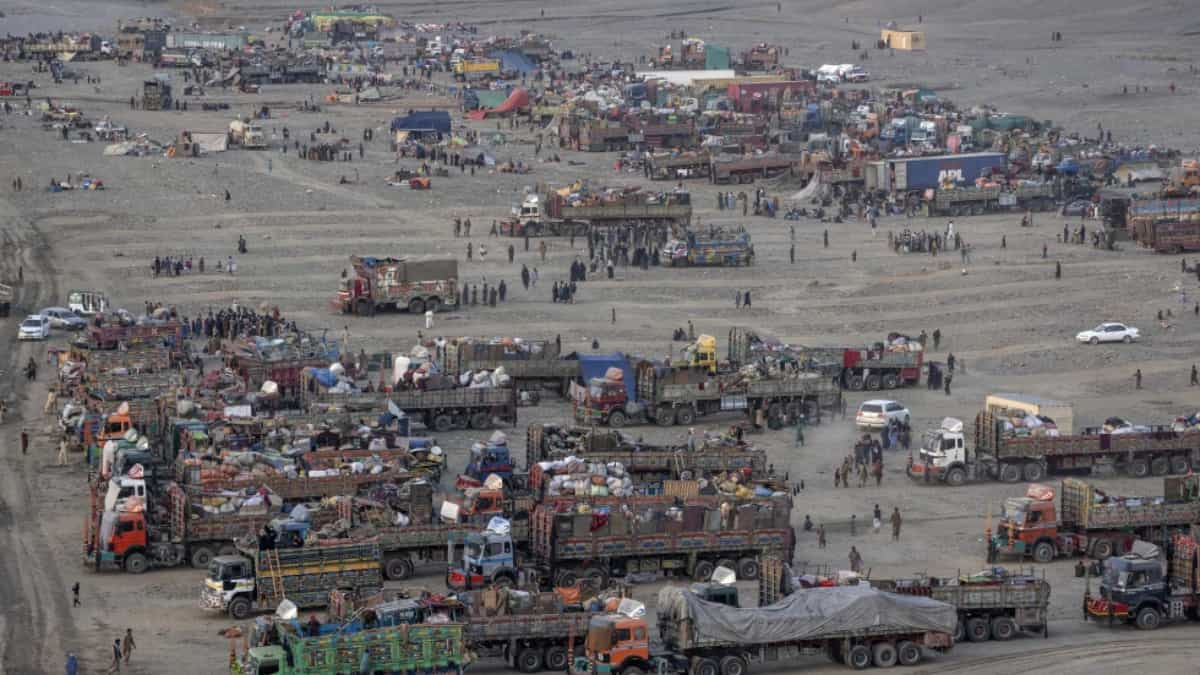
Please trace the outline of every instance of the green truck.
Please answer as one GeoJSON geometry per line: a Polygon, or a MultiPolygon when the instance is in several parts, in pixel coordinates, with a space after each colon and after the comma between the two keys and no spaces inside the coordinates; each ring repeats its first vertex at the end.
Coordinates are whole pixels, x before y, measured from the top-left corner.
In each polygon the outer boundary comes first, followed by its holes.
{"type": "Polygon", "coordinates": [[[231,660],[231,672],[252,675],[338,675],[344,673],[413,673],[462,675],[469,660],[466,644],[465,625],[461,623],[406,623],[378,612],[373,627],[367,627],[359,620],[344,624],[320,624],[315,635],[310,635],[311,627],[296,620],[273,622],[261,634],[256,630],[251,644],[262,645],[249,648],[241,661],[231,660]]]}

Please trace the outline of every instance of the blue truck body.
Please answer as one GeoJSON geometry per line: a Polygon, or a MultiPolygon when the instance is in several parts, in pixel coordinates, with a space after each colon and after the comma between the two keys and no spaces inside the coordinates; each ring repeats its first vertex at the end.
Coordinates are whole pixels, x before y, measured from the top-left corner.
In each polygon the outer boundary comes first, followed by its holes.
{"type": "Polygon", "coordinates": [[[981,152],[975,153],[887,159],[869,164],[866,174],[867,188],[888,191],[908,191],[932,189],[940,186],[944,179],[952,179],[958,185],[974,185],[975,180],[989,171],[993,173],[1003,173],[1007,164],[1004,153],[981,152]]]}

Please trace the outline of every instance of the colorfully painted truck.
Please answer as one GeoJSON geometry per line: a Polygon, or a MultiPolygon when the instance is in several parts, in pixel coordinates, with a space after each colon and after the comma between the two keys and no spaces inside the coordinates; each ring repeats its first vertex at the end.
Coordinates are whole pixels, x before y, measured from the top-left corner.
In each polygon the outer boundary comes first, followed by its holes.
{"type": "Polygon", "coordinates": [[[661,253],[662,263],[673,267],[718,266],[724,267],[749,266],[754,262],[754,248],[747,233],[742,233],[732,238],[716,239],[699,238],[690,232],[686,240],[671,239],[663,247],[661,253]]]}
{"type": "Polygon", "coordinates": [[[330,590],[338,589],[349,590],[360,598],[380,592],[383,586],[381,549],[378,540],[365,540],[301,546],[296,548],[241,548],[238,555],[226,555],[214,557],[202,586],[200,606],[206,610],[227,612],[234,620],[244,620],[253,613],[274,611],[285,598],[301,609],[327,605],[330,590]]]}
{"type": "Polygon", "coordinates": [[[341,286],[337,296],[337,303],[342,313],[354,313],[360,316],[373,316],[377,310],[392,308],[416,314],[457,306],[459,294],[457,260],[412,261],[402,258],[363,256],[351,255],[350,260],[354,275],[341,280],[341,286]]]}
{"type": "Polygon", "coordinates": [[[1157,547],[1149,547],[1149,555],[1130,554],[1107,558],[1104,562],[1103,574],[1098,596],[1091,596],[1090,585],[1084,596],[1084,619],[1098,622],[1131,624],[1143,630],[1155,630],[1164,623],[1194,621],[1200,618],[1200,556],[1195,536],[1177,533],[1170,541],[1165,562],[1159,560],[1157,547]]]}
{"type": "Polygon", "coordinates": [[[994,560],[1001,556],[1030,557],[1042,564],[1060,556],[1083,555],[1103,559],[1129,551],[1137,539],[1164,543],[1170,535],[1200,522],[1200,479],[1194,476],[1165,477],[1163,497],[1115,497],[1083,481],[1069,478],[1062,481],[1059,497],[1060,507],[1056,510],[1054,489],[1043,485],[1031,485],[1024,497],[1005,499],[1002,518],[989,543],[989,559],[994,560]]]}

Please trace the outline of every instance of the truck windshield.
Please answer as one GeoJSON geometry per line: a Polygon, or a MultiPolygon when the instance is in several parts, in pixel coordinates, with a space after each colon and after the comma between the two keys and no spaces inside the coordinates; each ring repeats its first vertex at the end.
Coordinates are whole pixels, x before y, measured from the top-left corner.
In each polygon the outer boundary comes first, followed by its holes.
{"type": "Polygon", "coordinates": [[[471,559],[478,560],[483,557],[484,546],[482,541],[476,539],[474,540],[469,539],[465,544],[464,549],[464,556],[471,559]]]}
{"type": "Polygon", "coordinates": [[[1129,570],[1122,565],[1119,559],[1113,558],[1108,558],[1104,563],[1102,581],[1104,585],[1110,588],[1123,588],[1128,580],[1129,570]]]}
{"type": "Polygon", "coordinates": [[[213,561],[209,567],[209,579],[216,581],[231,581],[236,579],[242,574],[242,568],[240,564],[224,562],[213,561]]]}
{"type": "Polygon", "coordinates": [[[941,454],[941,443],[942,437],[940,432],[934,431],[929,431],[924,434],[921,448],[922,452],[935,456],[941,454]]]}

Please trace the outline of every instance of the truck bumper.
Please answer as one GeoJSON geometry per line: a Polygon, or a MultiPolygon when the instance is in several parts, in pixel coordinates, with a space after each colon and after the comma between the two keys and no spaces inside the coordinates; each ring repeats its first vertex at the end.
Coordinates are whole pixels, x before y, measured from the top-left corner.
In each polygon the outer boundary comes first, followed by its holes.
{"type": "Polygon", "coordinates": [[[1113,618],[1122,620],[1128,618],[1129,614],[1129,607],[1120,603],[1113,603],[1108,600],[1101,597],[1090,597],[1085,599],[1085,619],[1089,619],[1098,621],[1113,618]]]}
{"type": "Polygon", "coordinates": [[[224,611],[226,607],[223,596],[219,593],[207,588],[201,590],[200,599],[200,608],[211,611],[224,611]]]}
{"type": "Polygon", "coordinates": [[[918,481],[926,481],[931,482],[936,481],[940,481],[944,472],[937,466],[920,462],[910,462],[906,468],[906,474],[912,479],[918,481]]]}

